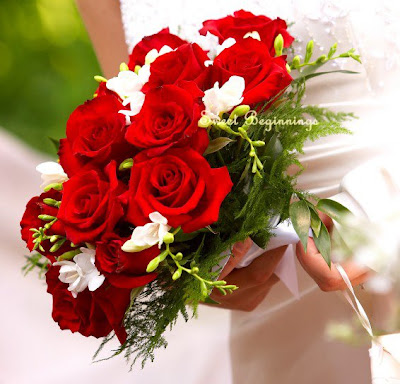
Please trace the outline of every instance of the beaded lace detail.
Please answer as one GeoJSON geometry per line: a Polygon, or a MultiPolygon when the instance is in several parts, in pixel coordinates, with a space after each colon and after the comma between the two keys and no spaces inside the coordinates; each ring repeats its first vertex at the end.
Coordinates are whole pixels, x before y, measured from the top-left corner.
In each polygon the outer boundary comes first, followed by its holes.
{"type": "MultiPolygon", "coordinates": [[[[256,14],[264,14],[272,18],[280,17],[293,24],[290,28],[291,33],[298,39],[295,43],[296,52],[303,53],[307,40],[314,39],[316,50],[325,53],[336,40],[341,50],[344,51],[353,47],[360,53],[363,61],[362,72],[365,72],[365,88],[378,94],[385,85],[385,74],[389,71],[399,71],[400,63],[400,32],[399,13],[396,9],[396,1],[374,0],[365,1],[353,0],[309,0],[305,1],[287,0],[274,1],[268,0],[247,0],[244,4],[243,0],[203,0],[199,1],[183,0],[120,0],[121,10],[127,45],[129,50],[146,35],[151,35],[169,25],[171,32],[189,40],[194,41],[203,20],[222,17],[243,8],[256,14]]],[[[329,69],[346,69],[360,71],[360,66],[351,60],[342,60],[338,63],[332,62],[329,69]]]]}

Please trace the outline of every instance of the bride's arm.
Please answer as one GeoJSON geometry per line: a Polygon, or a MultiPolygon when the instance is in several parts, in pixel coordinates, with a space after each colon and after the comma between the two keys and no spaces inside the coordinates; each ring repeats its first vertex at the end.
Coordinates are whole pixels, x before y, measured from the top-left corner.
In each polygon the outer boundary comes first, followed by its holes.
{"type": "Polygon", "coordinates": [[[76,0],[77,5],[85,24],[87,30],[92,41],[96,54],[101,66],[104,75],[108,78],[117,74],[121,62],[127,62],[128,58],[128,53],[122,24],[120,8],[118,0],[76,0]]]}

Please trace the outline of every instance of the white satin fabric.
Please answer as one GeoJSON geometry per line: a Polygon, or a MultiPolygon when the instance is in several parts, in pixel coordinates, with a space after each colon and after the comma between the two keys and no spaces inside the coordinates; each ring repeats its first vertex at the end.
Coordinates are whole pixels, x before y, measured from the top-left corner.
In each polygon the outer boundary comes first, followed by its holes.
{"type": "MultiPolygon", "coordinates": [[[[231,326],[231,346],[235,383],[242,383],[245,378],[253,383],[278,382],[284,384],[294,382],[298,383],[321,382],[334,384],[345,382],[351,377],[353,383],[363,383],[372,382],[369,371],[368,346],[358,349],[326,341],[324,333],[325,325],[331,321],[349,319],[352,315],[352,310],[342,298],[334,293],[327,294],[319,291],[314,283],[297,264],[297,275],[301,300],[297,301],[282,283],[274,287],[260,307],[250,314],[233,312],[231,326]]],[[[308,189],[322,197],[331,197],[340,192],[340,185],[344,176],[355,167],[367,162],[372,158],[396,151],[398,137],[393,124],[396,118],[396,109],[393,103],[384,104],[378,99],[374,102],[373,93],[367,98],[353,103],[349,101],[340,105],[331,103],[330,108],[353,110],[361,118],[348,125],[355,132],[352,137],[340,136],[328,138],[308,146],[302,159],[306,169],[299,181],[300,188],[308,189]]],[[[369,210],[379,209],[382,196],[376,193],[367,197],[360,193],[352,198],[363,202],[369,210]]],[[[327,84],[320,80],[313,82],[309,95],[323,99],[327,84]]],[[[338,89],[343,91],[340,98],[352,98],[353,89],[357,90],[357,77],[353,88],[339,82],[338,89]]],[[[370,315],[374,305],[370,297],[364,297],[364,302],[370,315]]],[[[375,182],[374,176],[366,174],[366,178],[370,177],[363,187],[373,187],[375,182]]],[[[356,189],[348,177],[344,187],[356,189]]],[[[290,267],[286,266],[286,271],[290,271],[290,267]]],[[[330,96],[334,99],[335,93],[330,96]]]]}

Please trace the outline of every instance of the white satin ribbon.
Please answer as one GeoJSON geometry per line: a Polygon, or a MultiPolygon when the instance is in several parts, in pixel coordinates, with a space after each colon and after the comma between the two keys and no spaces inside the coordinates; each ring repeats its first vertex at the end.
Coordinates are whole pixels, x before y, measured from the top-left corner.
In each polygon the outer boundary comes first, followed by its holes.
{"type": "Polygon", "coordinates": [[[286,286],[296,299],[300,298],[295,258],[296,252],[295,247],[299,240],[299,238],[289,220],[281,223],[275,228],[273,230],[273,236],[269,242],[267,248],[263,249],[258,246],[254,243],[242,260],[236,267],[237,268],[247,267],[252,261],[267,251],[287,245],[289,245],[281,259],[274,272],[277,276],[286,286]]]}
{"type": "Polygon", "coordinates": [[[396,383],[400,383],[400,380],[398,376],[398,370],[399,362],[394,357],[382,344],[374,335],[370,321],[362,305],[356,295],[348,275],[340,264],[334,264],[345,283],[348,290],[342,292],[344,296],[357,315],[362,325],[371,337],[371,347],[369,350],[369,355],[371,360],[372,380],[372,384],[396,383]]]}
{"type": "Polygon", "coordinates": [[[370,321],[365,311],[360,302],[356,296],[354,289],[349,278],[347,274],[343,268],[340,264],[334,264],[346,285],[348,290],[342,292],[344,296],[356,313],[359,318],[361,323],[371,337],[372,338],[374,337],[370,321]]]}

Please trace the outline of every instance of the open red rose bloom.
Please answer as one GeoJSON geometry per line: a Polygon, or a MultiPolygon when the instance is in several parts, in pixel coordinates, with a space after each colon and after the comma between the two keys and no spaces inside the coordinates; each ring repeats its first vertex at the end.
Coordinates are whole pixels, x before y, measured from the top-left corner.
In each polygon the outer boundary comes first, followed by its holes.
{"type": "MultiPolygon", "coordinates": [[[[42,172],[44,192],[29,202],[21,222],[22,236],[29,248],[44,257],[48,290],[53,298],[53,317],[60,327],[86,336],[103,337],[114,331],[122,345],[128,339],[123,319],[138,292],[156,279],[175,281],[185,272],[198,279],[200,293],[206,297],[214,285],[228,292],[236,288],[201,278],[202,261],[194,251],[204,246],[204,236],[219,236],[225,241],[223,233],[213,231],[221,220],[229,220],[230,206],[223,207],[227,198],[243,180],[242,172],[248,163],[254,174],[260,174],[263,166],[254,149],[265,144],[259,140],[253,142],[246,134],[248,119],[239,130],[223,122],[223,118],[233,113],[244,120],[245,113],[279,97],[292,82],[282,50],[290,46],[293,40],[284,21],[240,11],[223,19],[206,21],[199,34],[211,37],[216,45],[214,50],[186,41],[164,29],[155,35],[146,37],[133,48],[128,65],[122,63],[118,77],[107,80],[99,77],[100,84],[93,99],[87,101],[73,111],[67,123],[66,138],[60,140],[59,163],[42,172]],[[227,145],[234,140],[223,135],[232,131],[238,145],[227,145]],[[234,168],[227,166],[235,156],[239,156],[234,168]],[[226,165],[218,150],[225,150],[226,165]]],[[[241,203],[232,198],[230,204],[239,208],[241,203]]],[[[229,224],[234,232],[235,218],[231,218],[229,224]]]]}

